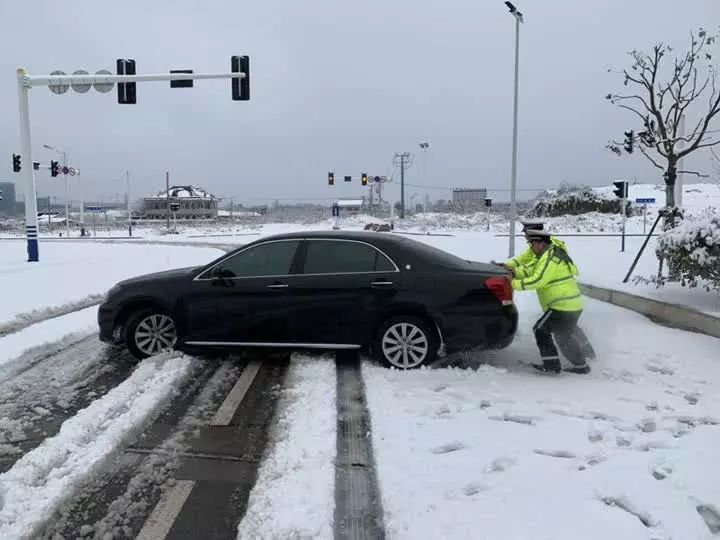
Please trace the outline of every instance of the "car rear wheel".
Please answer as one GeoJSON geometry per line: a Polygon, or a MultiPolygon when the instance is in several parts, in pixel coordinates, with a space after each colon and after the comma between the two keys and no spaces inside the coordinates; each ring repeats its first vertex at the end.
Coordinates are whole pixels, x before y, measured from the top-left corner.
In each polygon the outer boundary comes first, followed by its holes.
{"type": "Polygon", "coordinates": [[[390,367],[403,370],[414,369],[432,362],[436,357],[438,345],[437,337],[426,322],[416,317],[408,316],[396,316],[387,321],[378,329],[373,348],[375,353],[384,363],[390,367]]]}
{"type": "Polygon", "coordinates": [[[175,323],[169,315],[152,309],[138,311],[127,320],[126,345],[131,354],[137,358],[142,359],[173,349],[177,342],[177,332],[175,323]]]}

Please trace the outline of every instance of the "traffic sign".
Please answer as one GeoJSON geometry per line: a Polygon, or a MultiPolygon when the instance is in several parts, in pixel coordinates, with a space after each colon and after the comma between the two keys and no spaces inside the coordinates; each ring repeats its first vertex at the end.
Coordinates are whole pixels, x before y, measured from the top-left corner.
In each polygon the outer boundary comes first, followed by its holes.
{"type": "MultiPolygon", "coordinates": [[[[109,82],[111,83],[105,83],[95,82],[93,86],[94,86],[95,90],[102,93],[106,93],[111,91],[115,83],[109,82]]],[[[96,76],[113,75],[110,71],[102,69],[96,72],[96,76]]]]}
{"type": "Polygon", "coordinates": [[[67,166],[63,166],[61,170],[63,174],[64,175],[70,174],[69,173],[69,168],[67,166]]]}
{"type": "Polygon", "coordinates": [[[375,176],[374,179],[373,179],[375,183],[380,183],[382,181],[380,176],[375,176]]]}
{"type": "Polygon", "coordinates": [[[71,176],[75,176],[77,170],[71,167],[69,169],[69,173],[71,176]]]}
{"type": "Polygon", "coordinates": [[[656,202],[656,198],[636,198],[635,201],[638,204],[652,204],[656,202]]]}
{"type": "MultiPolygon", "coordinates": [[[[60,82],[52,82],[47,84],[50,91],[58,95],[63,94],[68,91],[70,85],[66,83],[60,82]]],[[[51,72],[50,75],[55,76],[57,75],[64,76],[67,74],[65,72],[58,70],[51,72]]]]}
{"type": "MultiPolygon", "coordinates": [[[[87,93],[92,86],[92,82],[88,79],[89,80],[79,81],[73,81],[71,84],[73,90],[78,93],[87,93]]],[[[72,74],[76,76],[85,75],[89,75],[88,71],[82,70],[77,70],[72,74]]]]}

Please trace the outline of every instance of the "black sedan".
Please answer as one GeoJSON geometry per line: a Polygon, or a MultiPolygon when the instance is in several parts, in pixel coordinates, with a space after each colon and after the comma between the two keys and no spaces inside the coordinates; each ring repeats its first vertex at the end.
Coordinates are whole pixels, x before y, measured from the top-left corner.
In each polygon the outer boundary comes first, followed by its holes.
{"type": "Polygon", "coordinates": [[[503,270],[492,265],[468,261],[414,240],[392,234],[365,232],[323,232],[294,233],[264,238],[229,253],[203,267],[188,268],[137,277],[118,284],[110,290],[98,313],[101,340],[125,345],[139,359],[173,348],[193,352],[205,349],[274,348],[328,350],[365,349],[393,368],[410,369],[432,362],[438,354],[472,348],[502,348],[512,342],[517,326],[517,314],[509,281],[503,270]]]}

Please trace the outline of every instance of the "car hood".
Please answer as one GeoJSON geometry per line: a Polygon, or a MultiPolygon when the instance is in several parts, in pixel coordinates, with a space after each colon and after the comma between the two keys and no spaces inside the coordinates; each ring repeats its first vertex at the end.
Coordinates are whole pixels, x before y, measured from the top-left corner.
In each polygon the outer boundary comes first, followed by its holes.
{"type": "Polygon", "coordinates": [[[195,271],[202,267],[197,266],[188,267],[153,273],[138,276],[119,282],[116,286],[122,286],[136,284],[148,281],[154,281],[160,279],[166,279],[171,280],[177,278],[188,277],[195,271]]]}

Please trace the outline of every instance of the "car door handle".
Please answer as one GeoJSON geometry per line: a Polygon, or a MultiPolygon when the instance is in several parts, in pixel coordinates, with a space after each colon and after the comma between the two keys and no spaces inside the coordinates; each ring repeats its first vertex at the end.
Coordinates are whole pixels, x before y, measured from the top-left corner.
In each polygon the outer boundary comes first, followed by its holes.
{"type": "Polygon", "coordinates": [[[388,287],[393,285],[393,281],[383,280],[378,280],[370,283],[371,286],[380,288],[383,287],[388,287]]]}
{"type": "Polygon", "coordinates": [[[279,283],[274,283],[266,286],[268,287],[266,288],[275,289],[283,289],[288,288],[288,285],[287,284],[279,283]]]}

